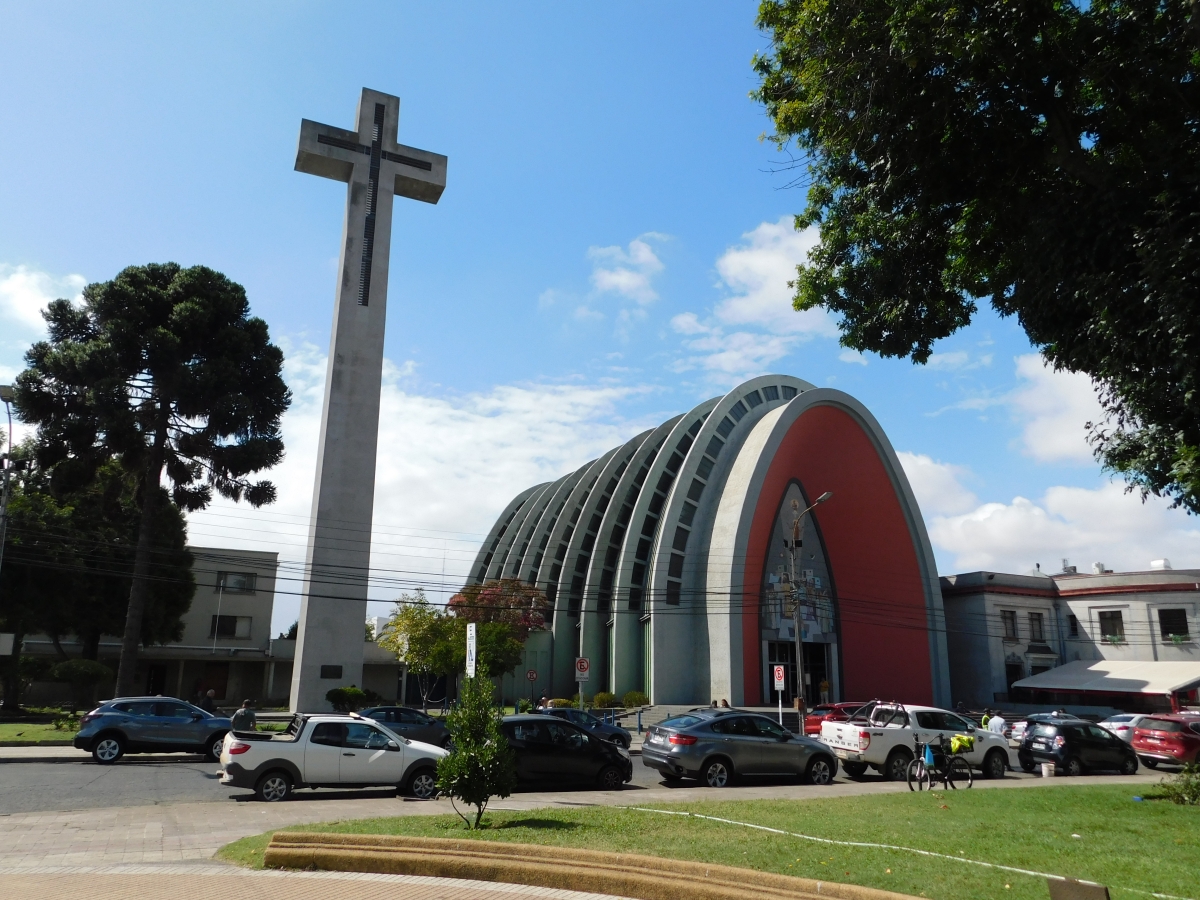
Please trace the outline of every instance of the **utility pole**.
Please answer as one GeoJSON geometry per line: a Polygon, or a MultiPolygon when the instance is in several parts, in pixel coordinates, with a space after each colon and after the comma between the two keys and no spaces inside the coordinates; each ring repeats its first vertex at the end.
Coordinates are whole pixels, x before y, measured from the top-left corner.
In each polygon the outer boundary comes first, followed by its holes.
{"type": "Polygon", "coordinates": [[[796,576],[797,570],[796,563],[797,551],[802,548],[802,523],[805,515],[819,505],[830,499],[833,495],[831,491],[826,491],[812,504],[803,510],[799,510],[799,501],[793,499],[791,505],[794,514],[790,538],[785,540],[785,546],[788,552],[789,566],[789,593],[792,610],[796,651],[797,677],[797,694],[801,701],[799,710],[801,735],[803,734],[805,713],[807,708],[807,700],[804,683],[804,657],[801,626],[802,614],[802,603],[809,605],[807,585],[801,589],[796,576]]]}
{"type": "Polygon", "coordinates": [[[7,435],[8,450],[0,459],[0,464],[3,468],[3,480],[0,489],[0,568],[2,568],[8,515],[10,473],[13,467],[12,456],[12,426],[11,403],[14,397],[14,389],[12,385],[0,385],[0,402],[5,403],[8,424],[7,435]]]}

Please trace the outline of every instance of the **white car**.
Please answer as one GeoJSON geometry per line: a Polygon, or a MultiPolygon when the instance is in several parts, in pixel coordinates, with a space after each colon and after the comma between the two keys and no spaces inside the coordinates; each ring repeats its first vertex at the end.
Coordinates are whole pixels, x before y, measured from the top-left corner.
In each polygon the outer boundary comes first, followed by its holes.
{"type": "Polygon", "coordinates": [[[226,736],[221,753],[220,784],[254,790],[260,800],[274,802],[287,799],[295,789],[324,787],[351,788],[390,786],[423,800],[437,796],[436,765],[449,752],[442,748],[408,740],[375,721],[352,713],[348,715],[296,714],[284,733],[256,732],[231,732],[226,736]]]}
{"type": "Polygon", "coordinates": [[[856,712],[853,718],[845,722],[826,721],[822,723],[820,739],[831,747],[848,776],[859,777],[869,766],[882,773],[887,780],[905,781],[909,762],[913,759],[917,741],[928,743],[943,735],[947,744],[955,733],[974,736],[974,748],[963,755],[970,766],[989,778],[1003,778],[1008,768],[1008,746],[1004,736],[983,730],[953,712],[939,708],[873,701],[856,712]]]}
{"type": "Polygon", "coordinates": [[[1134,730],[1142,720],[1149,717],[1143,714],[1119,714],[1113,715],[1098,724],[1127,743],[1131,743],[1134,730]]]}

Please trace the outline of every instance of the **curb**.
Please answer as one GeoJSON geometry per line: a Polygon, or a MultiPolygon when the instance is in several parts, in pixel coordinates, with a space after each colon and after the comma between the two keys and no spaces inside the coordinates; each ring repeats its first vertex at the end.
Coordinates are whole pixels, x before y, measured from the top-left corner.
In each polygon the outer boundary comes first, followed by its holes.
{"type": "Polygon", "coordinates": [[[73,746],[73,740],[39,740],[37,741],[0,741],[0,747],[47,747],[51,746],[60,747],[69,747],[73,746]]]}
{"type": "Polygon", "coordinates": [[[908,895],[854,885],[826,882],[727,866],[629,854],[489,841],[397,836],[276,832],[264,853],[264,864],[269,867],[431,876],[600,893],[641,900],[676,900],[684,894],[693,900],[745,900],[748,885],[754,885],[753,894],[766,900],[813,900],[830,896],[842,900],[915,900],[908,895]]]}

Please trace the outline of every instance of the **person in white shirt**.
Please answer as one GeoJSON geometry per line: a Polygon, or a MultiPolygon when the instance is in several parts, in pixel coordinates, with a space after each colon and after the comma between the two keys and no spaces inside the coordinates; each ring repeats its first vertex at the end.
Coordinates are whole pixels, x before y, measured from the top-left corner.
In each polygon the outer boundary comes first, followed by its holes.
{"type": "Polygon", "coordinates": [[[990,732],[1003,735],[1007,722],[999,713],[995,713],[989,720],[987,724],[987,728],[990,732]]]}

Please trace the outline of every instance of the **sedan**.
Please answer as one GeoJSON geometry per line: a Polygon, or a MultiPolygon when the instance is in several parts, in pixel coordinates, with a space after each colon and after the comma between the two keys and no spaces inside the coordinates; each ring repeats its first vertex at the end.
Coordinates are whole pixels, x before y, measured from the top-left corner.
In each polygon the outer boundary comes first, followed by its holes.
{"type": "Polygon", "coordinates": [[[604,790],[618,790],[632,778],[632,761],[627,751],[622,747],[601,739],[562,719],[547,715],[525,714],[504,717],[502,730],[515,754],[518,781],[525,786],[542,788],[566,785],[592,785],[604,790]]]}
{"type": "Polygon", "coordinates": [[[544,714],[563,719],[589,731],[602,739],[618,745],[628,750],[631,744],[631,733],[623,728],[605,723],[592,714],[575,709],[567,708],[549,708],[542,710],[544,714]]]}
{"type": "Polygon", "coordinates": [[[361,711],[359,715],[386,725],[388,729],[410,740],[425,743],[444,748],[448,748],[451,742],[449,730],[442,722],[418,710],[400,706],[387,706],[385,707],[374,707],[361,711]]]}
{"type": "Polygon", "coordinates": [[[801,777],[813,784],[826,785],[832,782],[837,770],[837,763],[828,746],[816,740],[794,735],[766,716],[734,709],[701,709],[669,719],[649,729],[642,751],[642,764],[658,770],[668,782],[685,778],[697,779],[711,787],[725,787],[739,775],[762,774],[784,774],[801,777]]]}
{"type": "Polygon", "coordinates": [[[1111,716],[1098,724],[1115,734],[1128,743],[1132,742],[1134,731],[1147,716],[1140,714],[1121,714],[1111,716]]]}

